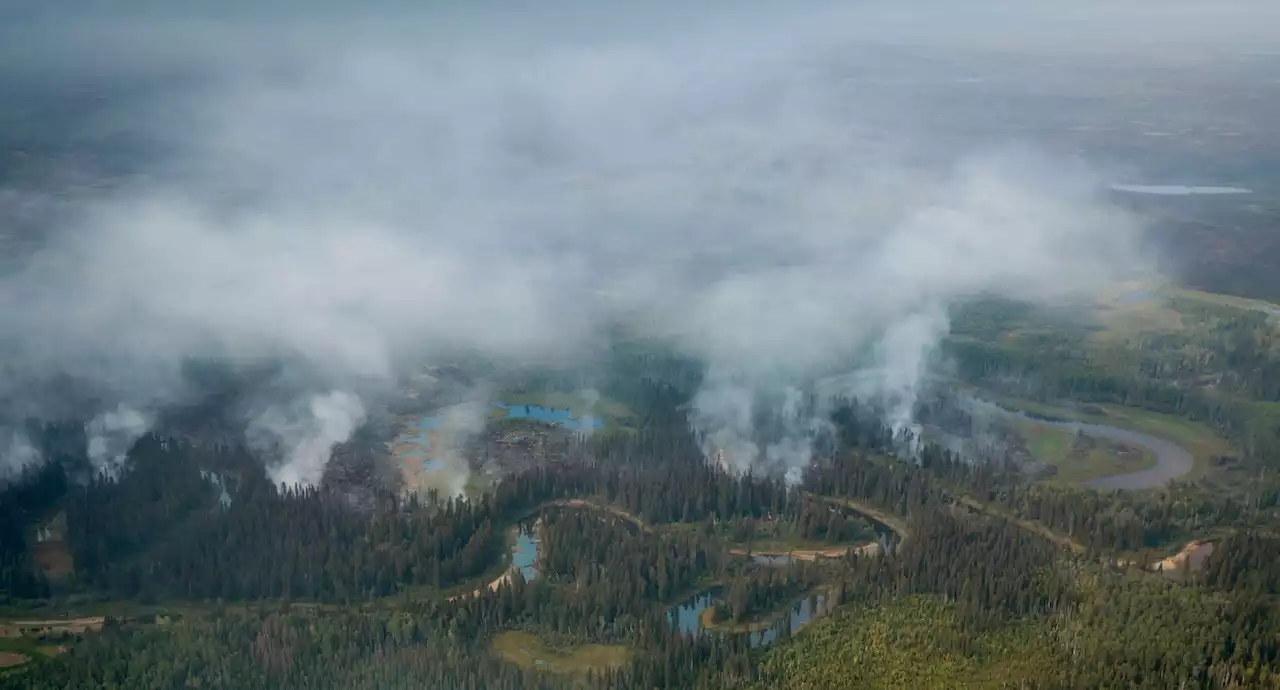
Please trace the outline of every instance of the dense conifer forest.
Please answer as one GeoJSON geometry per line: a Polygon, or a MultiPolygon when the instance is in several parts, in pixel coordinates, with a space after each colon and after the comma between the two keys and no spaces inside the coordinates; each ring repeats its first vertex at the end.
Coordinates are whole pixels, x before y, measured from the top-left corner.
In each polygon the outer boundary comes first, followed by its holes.
{"type": "MultiPolygon", "coordinates": [[[[273,486],[244,446],[147,434],[133,446],[128,470],[114,478],[79,474],[70,455],[6,486],[0,508],[6,621],[66,620],[75,614],[96,622],[81,630],[57,625],[22,636],[6,647],[32,658],[0,674],[0,685],[18,688],[379,688],[1076,687],[1275,687],[1280,660],[1275,493],[1256,494],[1251,505],[1192,481],[1153,491],[1097,491],[1030,479],[999,457],[976,463],[927,440],[905,438],[883,425],[875,408],[853,399],[834,401],[829,436],[814,441],[823,451],[797,485],[775,476],[730,473],[707,461],[681,406],[696,383],[696,371],[645,355],[607,389],[637,411],[634,427],[565,438],[553,461],[514,472],[471,500],[374,489],[355,502],[340,484],[306,489],[273,486]],[[1214,541],[1203,561],[1156,573],[1148,560],[1196,538],[1214,541]],[[68,572],[41,569],[41,527],[60,514],[68,572]],[[508,569],[518,533],[537,540],[534,563],[508,569]]],[[[48,447],[74,447],[74,427],[47,426],[39,431],[48,447]]],[[[963,418],[936,398],[932,414],[963,418]]],[[[538,387],[573,386],[541,376],[538,387]]]]}

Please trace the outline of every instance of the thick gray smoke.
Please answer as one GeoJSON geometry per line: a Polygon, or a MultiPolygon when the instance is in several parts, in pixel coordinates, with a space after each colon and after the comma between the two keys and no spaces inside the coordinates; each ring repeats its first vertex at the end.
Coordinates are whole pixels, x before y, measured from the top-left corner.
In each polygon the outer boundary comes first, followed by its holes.
{"type": "Polygon", "coordinates": [[[268,475],[276,484],[311,486],[319,483],[334,446],[347,440],[365,419],[365,410],[359,398],[352,394],[341,391],[331,391],[326,393],[298,400],[287,406],[271,405],[250,420],[247,431],[250,444],[267,458],[282,458],[268,467],[268,475]]]}
{"type": "Polygon", "coordinates": [[[484,430],[489,410],[488,396],[475,395],[470,401],[448,407],[439,414],[442,422],[436,436],[436,449],[432,456],[439,466],[431,476],[432,487],[443,496],[462,496],[472,473],[465,449],[467,444],[484,430]]]}
{"type": "Polygon", "coordinates": [[[10,430],[6,432],[0,432],[0,486],[5,485],[15,477],[20,476],[25,469],[38,465],[41,461],[41,454],[32,444],[24,433],[18,430],[10,430]]]}
{"type": "MultiPolygon", "coordinates": [[[[972,157],[941,178],[916,180],[898,189],[880,182],[865,190],[850,186],[841,209],[844,215],[803,238],[815,246],[799,265],[764,270],[718,283],[690,313],[692,342],[738,382],[730,415],[720,415],[710,406],[702,411],[722,422],[707,425],[709,441],[729,453],[759,453],[740,432],[741,410],[750,408],[751,392],[782,390],[787,381],[832,371],[853,354],[871,349],[841,395],[880,403],[896,432],[911,427],[913,410],[931,353],[948,330],[947,305],[986,293],[1047,302],[1090,291],[1143,268],[1134,221],[1097,199],[1088,172],[1022,153],[972,157]]],[[[791,468],[803,467],[810,454],[804,435],[789,436],[791,468]]],[[[720,387],[724,378],[712,375],[706,385],[720,387]]],[[[724,398],[708,393],[698,399],[718,402],[724,398]]]]}
{"type": "Polygon", "coordinates": [[[148,430],[152,422],[148,415],[121,402],[115,408],[98,415],[87,424],[85,429],[87,438],[87,454],[95,474],[114,479],[125,466],[128,452],[136,440],[148,430]]]}
{"type": "MultiPolygon", "coordinates": [[[[217,19],[161,10],[34,11],[0,35],[12,74],[71,92],[82,82],[106,84],[102,111],[85,129],[142,142],[141,152],[98,192],[71,191],[60,224],[0,278],[0,349],[14,374],[0,379],[0,399],[24,399],[24,386],[62,374],[99,383],[112,397],[91,426],[97,464],[108,471],[159,408],[189,396],[180,374],[184,358],[301,359],[325,377],[250,416],[252,437],[275,449],[273,479],[307,484],[319,480],[331,449],[361,423],[366,402],[350,392],[388,385],[407,364],[448,347],[528,361],[569,360],[594,346],[600,323],[638,314],[708,361],[712,372],[695,402],[694,421],[733,466],[762,462],[793,472],[807,462],[815,421],[785,408],[782,440],[751,438],[751,419],[765,399],[786,402],[800,381],[848,363],[849,353],[873,349],[864,383],[889,402],[893,425],[905,427],[928,352],[946,331],[946,305],[983,292],[1046,301],[1144,268],[1133,223],[1097,195],[1106,184],[1048,134],[1070,125],[1012,105],[1025,89],[1049,85],[1072,94],[1110,92],[1114,85],[1088,82],[1126,61],[1147,67],[1188,48],[1186,28],[1206,25],[1162,3],[1159,18],[1092,2],[1040,13],[1021,3],[988,3],[985,13],[929,3],[910,11],[873,3],[788,5],[785,12],[742,5],[725,12],[639,5],[624,10],[555,2],[421,13],[400,8],[361,22],[318,9],[303,22],[287,7],[261,13],[236,3],[217,19]],[[1082,35],[1094,36],[1105,60],[1074,52],[1082,35]],[[1120,27],[1138,24],[1151,39],[1136,49],[1120,27]],[[1083,73],[1053,67],[1059,58],[1081,59],[1083,73]],[[1034,52],[1048,68],[1028,71],[1025,56],[1034,52]],[[983,110],[951,107],[979,96],[983,110]]],[[[1202,47],[1226,46],[1266,22],[1218,22],[1202,47]]],[[[14,451],[5,466],[30,462],[14,451]]]]}

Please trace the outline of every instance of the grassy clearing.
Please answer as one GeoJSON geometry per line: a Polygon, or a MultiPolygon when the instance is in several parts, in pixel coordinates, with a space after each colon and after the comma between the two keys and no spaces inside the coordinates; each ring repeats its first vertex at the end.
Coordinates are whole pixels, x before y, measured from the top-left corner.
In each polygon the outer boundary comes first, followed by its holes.
{"type": "Polygon", "coordinates": [[[1100,309],[1097,315],[1097,323],[1100,328],[1093,333],[1093,340],[1101,344],[1121,343],[1144,333],[1170,333],[1182,331],[1188,326],[1183,314],[1169,305],[1166,299],[1156,297],[1155,299],[1129,304],[1121,304],[1106,306],[1100,309]]]}
{"type": "Polygon", "coordinates": [[[52,658],[67,651],[65,647],[61,645],[41,644],[37,639],[29,637],[0,637],[0,670],[9,669],[21,666],[31,661],[52,658]]]}
{"type": "Polygon", "coordinates": [[[1195,467],[1186,479],[1196,478],[1210,469],[1210,458],[1216,455],[1234,455],[1236,451],[1227,440],[1220,436],[1205,424],[1174,416],[1145,411],[1140,409],[1113,405],[1102,405],[1106,415],[1098,418],[1104,423],[1145,433],[1172,441],[1189,451],[1195,459],[1195,467]]]}
{"type": "Polygon", "coordinates": [[[506,661],[524,667],[559,673],[579,674],[587,671],[621,667],[630,663],[632,652],[628,647],[617,645],[586,645],[565,649],[552,649],[536,636],[530,633],[521,631],[505,631],[495,636],[492,643],[492,650],[506,661]]]}
{"type": "Polygon", "coordinates": [[[1065,484],[1081,484],[1097,478],[1140,471],[1155,466],[1157,461],[1155,454],[1146,448],[1109,439],[1094,438],[1086,444],[1081,444],[1072,431],[1031,422],[1022,422],[1017,425],[1019,435],[1025,440],[1027,449],[1036,460],[1054,465],[1058,471],[1049,481],[1065,484]]]}
{"type": "Polygon", "coordinates": [[[1038,460],[1055,463],[1065,460],[1071,449],[1072,434],[1068,431],[1033,423],[1023,423],[1018,425],[1018,431],[1026,442],[1027,450],[1038,460]]]}
{"type": "Polygon", "coordinates": [[[1175,288],[1167,290],[1167,294],[1171,297],[1181,298],[1221,306],[1244,310],[1259,311],[1270,313],[1280,311],[1280,304],[1253,299],[1218,293],[1213,293],[1190,289],[1175,288]]]}
{"type": "Polygon", "coordinates": [[[1061,407],[993,393],[988,391],[980,391],[980,397],[989,399],[1008,409],[1022,411],[1059,420],[1070,420],[1117,427],[1151,435],[1176,443],[1190,452],[1195,460],[1195,467],[1186,479],[1199,478],[1210,466],[1210,457],[1217,455],[1234,455],[1235,451],[1229,442],[1205,424],[1180,417],[1151,412],[1137,408],[1109,404],[1095,405],[1083,405],[1078,408],[1061,407]]]}

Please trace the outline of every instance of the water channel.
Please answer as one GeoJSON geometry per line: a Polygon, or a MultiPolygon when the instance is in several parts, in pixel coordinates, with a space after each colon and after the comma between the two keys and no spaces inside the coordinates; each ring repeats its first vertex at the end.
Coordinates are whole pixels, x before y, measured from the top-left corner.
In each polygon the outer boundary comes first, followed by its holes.
{"type": "Polygon", "coordinates": [[[1194,468],[1194,458],[1188,450],[1168,440],[1139,432],[1107,425],[1083,422],[1048,420],[1009,410],[987,401],[974,401],[975,407],[1009,419],[1021,420],[1056,428],[1082,432],[1091,436],[1106,438],[1143,447],[1156,455],[1156,466],[1135,472],[1102,477],[1086,482],[1087,487],[1103,489],[1139,490],[1153,488],[1189,473],[1194,468]]]}
{"type": "Polygon", "coordinates": [[[743,634],[748,636],[748,644],[753,647],[768,646],[779,640],[785,631],[798,632],[814,620],[830,613],[835,607],[833,599],[826,592],[815,592],[791,604],[777,620],[760,630],[741,633],[724,632],[706,628],[702,621],[702,612],[723,601],[723,588],[713,587],[669,608],[668,615],[672,628],[696,637],[705,634],[743,634]]]}

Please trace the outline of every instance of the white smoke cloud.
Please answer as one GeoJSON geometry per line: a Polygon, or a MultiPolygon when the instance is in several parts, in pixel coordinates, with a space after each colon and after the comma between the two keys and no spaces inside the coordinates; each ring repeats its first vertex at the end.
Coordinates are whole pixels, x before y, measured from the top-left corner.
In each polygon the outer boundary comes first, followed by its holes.
{"type": "Polygon", "coordinates": [[[127,454],[137,439],[147,432],[153,421],[149,415],[121,403],[113,410],[98,415],[86,425],[85,430],[87,438],[87,455],[95,474],[109,478],[116,478],[127,465],[127,454]]]}
{"type": "Polygon", "coordinates": [[[26,434],[13,430],[6,435],[0,435],[0,486],[16,477],[20,476],[25,469],[39,464],[42,458],[40,452],[29,440],[26,434]]]}
{"type": "MultiPolygon", "coordinates": [[[[886,8],[819,6],[720,11],[591,10],[551,2],[517,23],[492,13],[462,10],[351,24],[319,11],[305,23],[262,19],[243,8],[221,20],[128,16],[100,24],[56,17],[14,39],[59,68],[53,75],[159,74],[158,65],[179,65],[195,74],[161,98],[109,108],[105,116],[163,153],[134,163],[138,174],[100,195],[74,197],[75,218],[0,279],[1,350],[24,379],[0,375],[0,398],[18,398],[25,381],[63,373],[97,382],[134,409],[157,409],[186,395],[178,365],[190,356],[250,361],[295,356],[324,373],[323,396],[272,401],[250,427],[260,446],[283,449],[272,477],[289,482],[317,482],[333,445],[346,439],[365,414],[360,398],[341,392],[390,385],[406,363],[448,347],[523,360],[572,359],[595,346],[601,323],[631,318],[677,336],[682,349],[711,363],[706,386],[693,403],[693,421],[735,467],[763,460],[781,471],[806,465],[814,421],[777,410],[790,432],[759,445],[751,421],[763,405],[781,405],[798,382],[847,365],[851,354],[882,343],[868,375],[894,401],[893,424],[906,424],[926,354],[945,330],[946,305],[981,292],[1047,301],[1145,267],[1134,222],[1097,196],[1104,185],[1085,162],[1054,154],[1061,142],[1033,135],[1061,124],[1038,111],[999,106],[1046,82],[1022,57],[991,57],[1007,32],[983,32],[984,46],[943,39],[968,15],[936,4],[915,23],[886,8]],[[976,69],[990,75],[977,116],[946,101],[976,69]],[[991,147],[1014,131],[1027,147],[991,147]],[[33,49],[41,42],[60,47],[56,57],[33,49]],[[68,45],[94,46],[83,55],[61,50],[68,45]],[[900,42],[889,49],[869,38],[885,36],[900,42]]],[[[1059,32],[1056,21],[1027,22],[1025,2],[982,16],[1059,32]]],[[[1108,25],[1106,8],[1047,10],[1108,25]]],[[[1068,92],[1112,93],[1113,84],[1081,77],[1068,92]]],[[[1154,39],[1128,58],[1138,65],[1165,49],[1154,39]]],[[[1042,51],[1067,51],[1076,42],[1022,41],[1042,51]]]]}
{"type": "Polygon", "coordinates": [[[463,496],[471,474],[471,465],[465,451],[469,441],[484,431],[490,407],[486,397],[451,406],[441,412],[442,422],[436,437],[437,445],[431,456],[442,465],[433,475],[436,479],[436,487],[444,496],[463,496]]]}
{"type": "Polygon", "coordinates": [[[275,484],[314,486],[320,483],[334,446],[347,440],[365,418],[365,409],[360,399],[353,394],[336,390],[297,400],[287,406],[271,405],[249,421],[247,435],[254,449],[268,458],[275,458],[268,467],[268,475],[275,484]]]}
{"type": "Polygon", "coordinates": [[[872,363],[858,383],[849,393],[862,400],[880,405],[886,410],[886,422],[896,436],[909,429],[918,436],[919,430],[914,424],[914,410],[929,363],[929,358],[949,328],[947,316],[937,303],[926,310],[908,315],[891,325],[876,344],[872,363]]]}
{"type": "MultiPolygon", "coordinates": [[[[877,185],[862,191],[849,189],[849,217],[832,219],[839,229],[808,236],[821,242],[800,266],[766,270],[721,282],[693,312],[693,347],[704,347],[705,356],[738,372],[737,386],[778,391],[780,383],[833,372],[857,353],[871,349],[838,393],[880,404],[893,431],[914,430],[913,410],[931,354],[948,330],[947,306],[963,299],[988,293],[1046,303],[1065,298],[1147,268],[1136,244],[1138,224],[1095,196],[1095,185],[1084,168],[1055,169],[1055,161],[1020,150],[968,158],[946,176],[912,180],[907,190],[877,185]],[[875,206],[874,214],[857,206],[875,206]]],[[[708,406],[693,417],[713,444],[740,448],[752,429],[740,425],[740,411],[708,406]]],[[[795,469],[808,464],[808,433],[788,435],[795,469]]],[[[698,395],[697,404],[722,399],[715,392],[698,395]]],[[[715,390],[724,380],[710,375],[703,385],[715,390]]]]}
{"type": "Polygon", "coordinates": [[[713,370],[707,374],[712,383],[703,386],[696,394],[692,402],[690,413],[690,422],[703,436],[703,451],[726,471],[744,472],[751,468],[760,456],[760,451],[754,440],[754,426],[755,393],[749,388],[724,379],[721,372],[713,370]]]}

